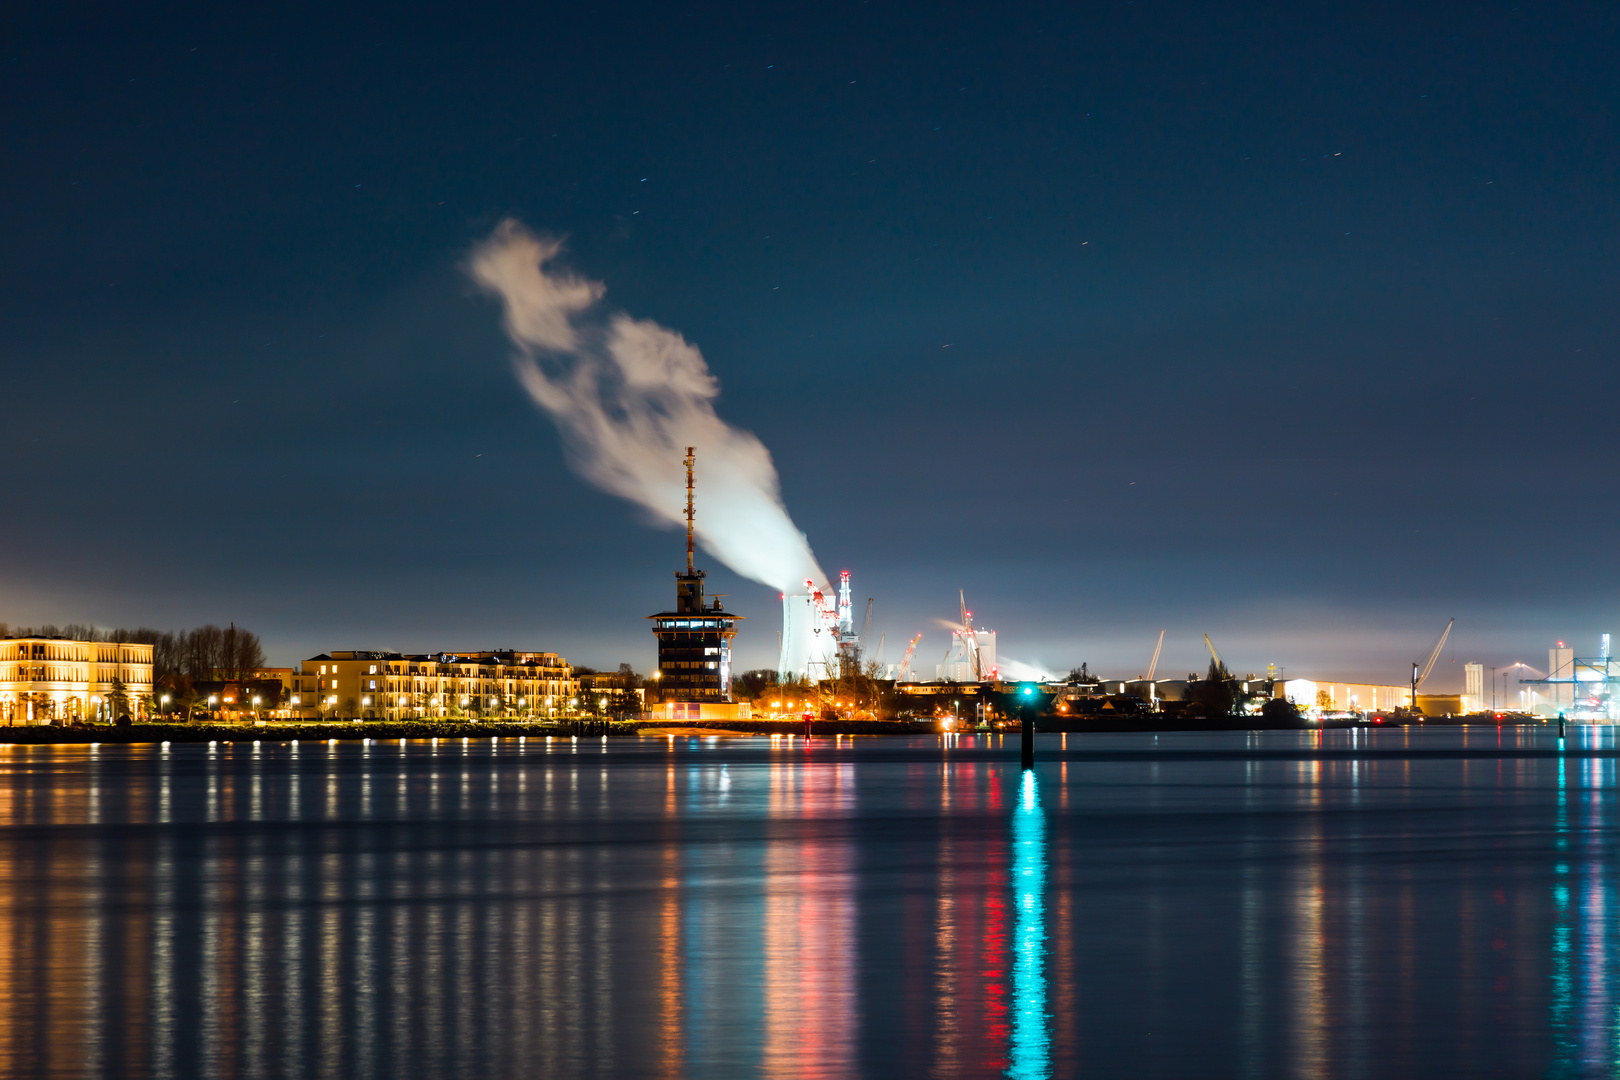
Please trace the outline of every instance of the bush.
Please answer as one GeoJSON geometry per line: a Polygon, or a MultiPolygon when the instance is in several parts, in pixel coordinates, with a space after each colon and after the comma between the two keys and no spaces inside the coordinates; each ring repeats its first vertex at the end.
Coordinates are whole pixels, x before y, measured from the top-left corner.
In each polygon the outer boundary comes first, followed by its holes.
{"type": "Polygon", "coordinates": [[[1274,724],[1299,724],[1302,714],[1298,706],[1283,698],[1271,698],[1266,701],[1261,710],[1261,716],[1266,722],[1274,724]]]}

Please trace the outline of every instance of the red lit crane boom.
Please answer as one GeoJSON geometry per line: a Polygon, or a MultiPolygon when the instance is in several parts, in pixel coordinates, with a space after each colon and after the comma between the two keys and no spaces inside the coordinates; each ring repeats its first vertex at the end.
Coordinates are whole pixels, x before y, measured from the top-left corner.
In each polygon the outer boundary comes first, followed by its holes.
{"type": "Polygon", "coordinates": [[[910,665],[918,643],[924,634],[920,633],[911,639],[905,651],[903,659],[897,671],[897,681],[907,681],[910,677],[910,665]]]}

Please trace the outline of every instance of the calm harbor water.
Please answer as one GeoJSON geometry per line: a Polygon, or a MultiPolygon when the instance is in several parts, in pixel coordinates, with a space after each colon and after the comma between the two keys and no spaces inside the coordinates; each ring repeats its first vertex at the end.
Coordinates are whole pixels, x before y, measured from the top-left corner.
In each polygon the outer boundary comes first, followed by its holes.
{"type": "Polygon", "coordinates": [[[1019,771],[1016,739],[564,739],[0,748],[0,1075],[331,1077],[1575,1076],[1620,1074],[1620,866],[1614,730],[1576,727],[1562,753],[1554,730],[1474,727],[1366,732],[1040,736],[1036,771],[1019,771]]]}

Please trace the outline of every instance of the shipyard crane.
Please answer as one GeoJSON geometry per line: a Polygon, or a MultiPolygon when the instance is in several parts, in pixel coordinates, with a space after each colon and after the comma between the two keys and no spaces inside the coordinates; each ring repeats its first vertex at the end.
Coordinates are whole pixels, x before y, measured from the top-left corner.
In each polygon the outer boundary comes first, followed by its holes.
{"type": "Polygon", "coordinates": [[[1157,664],[1161,654],[1164,637],[1166,631],[1162,629],[1152,656],[1149,667],[1145,676],[1145,681],[1151,683],[1154,678],[1157,664]]]}
{"type": "Polygon", "coordinates": [[[971,612],[965,607],[965,590],[959,590],[961,627],[959,633],[970,658],[975,682],[982,681],[983,675],[980,665],[980,658],[977,637],[971,621],[971,612]]]}
{"type": "Polygon", "coordinates": [[[897,681],[907,681],[910,677],[910,665],[918,643],[924,634],[920,633],[911,639],[906,649],[902,660],[897,671],[897,681]]]}
{"type": "Polygon", "coordinates": [[[1228,676],[1228,669],[1216,650],[1208,634],[1204,634],[1204,638],[1207,647],[1211,655],[1216,667],[1217,673],[1224,677],[1228,676]]]}
{"type": "Polygon", "coordinates": [[[869,634],[872,618],[873,607],[875,598],[869,597],[867,605],[862,629],[859,640],[864,643],[869,639],[869,634]]]}
{"type": "Polygon", "coordinates": [[[1417,702],[1418,691],[1431,673],[1444,647],[1455,622],[1454,617],[1448,623],[1426,661],[1421,666],[1415,660],[1412,664],[1412,693],[1410,708],[1414,714],[1421,714],[1417,702]]]}

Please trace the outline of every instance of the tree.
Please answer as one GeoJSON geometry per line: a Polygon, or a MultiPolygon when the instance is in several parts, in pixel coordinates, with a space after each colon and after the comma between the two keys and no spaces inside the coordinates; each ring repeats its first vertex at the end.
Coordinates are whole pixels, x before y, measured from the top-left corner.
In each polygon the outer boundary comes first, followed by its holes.
{"type": "Polygon", "coordinates": [[[614,719],[622,720],[629,716],[637,714],[640,710],[640,700],[633,690],[623,689],[612,689],[598,696],[606,700],[605,712],[614,719]]]}
{"type": "Polygon", "coordinates": [[[181,668],[192,681],[207,681],[218,665],[219,647],[222,633],[216,625],[208,624],[185,633],[181,649],[182,655],[181,668]]]}
{"type": "Polygon", "coordinates": [[[1301,711],[1297,705],[1283,698],[1273,698],[1267,700],[1262,707],[1261,716],[1267,723],[1296,725],[1301,720],[1301,711]]]}
{"type": "Polygon", "coordinates": [[[1069,685],[1093,685],[1101,681],[1097,675],[1089,672],[1087,662],[1083,662],[1078,668],[1071,669],[1067,679],[1069,685]]]}
{"type": "Polygon", "coordinates": [[[1207,718],[1225,717],[1232,714],[1238,699],[1233,681],[1223,664],[1218,666],[1212,658],[1206,677],[1189,683],[1186,693],[1186,698],[1200,714],[1207,718]]]}
{"type": "Polygon", "coordinates": [[[154,682],[166,676],[178,676],[182,670],[182,644],[180,640],[181,634],[173,631],[159,633],[153,630],[152,634],[154,682]]]}
{"type": "Polygon", "coordinates": [[[775,669],[751,669],[734,676],[733,682],[734,689],[740,696],[750,700],[756,700],[777,690],[778,674],[775,669]]]}
{"type": "Polygon", "coordinates": [[[776,673],[767,669],[757,669],[770,675],[773,679],[772,683],[764,687],[760,693],[754,700],[759,703],[761,708],[799,711],[800,707],[809,708],[809,703],[817,697],[818,691],[816,686],[808,681],[790,676],[779,683],[774,681],[776,673]],[[772,704],[780,702],[780,706],[772,704]]]}
{"type": "Polygon", "coordinates": [[[165,694],[170,697],[171,705],[175,708],[184,708],[186,713],[185,720],[190,723],[193,710],[199,697],[198,693],[191,679],[176,669],[155,678],[155,685],[160,694],[165,694]]]}

